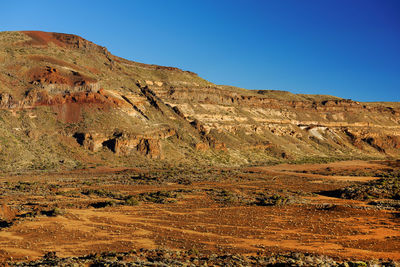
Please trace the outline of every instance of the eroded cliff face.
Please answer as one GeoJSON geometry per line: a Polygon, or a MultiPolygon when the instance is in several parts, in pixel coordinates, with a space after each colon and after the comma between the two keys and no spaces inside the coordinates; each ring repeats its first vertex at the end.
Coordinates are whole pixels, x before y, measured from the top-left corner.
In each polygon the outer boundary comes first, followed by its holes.
{"type": "Polygon", "coordinates": [[[295,95],[284,91],[248,90],[226,86],[218,86],[202,79],[194,73],[175,68],[150,65],[129,61],[112,55],[104,48],[75,35],[38,32],[1,32],[0,37],[0,152],[0,156],[6,167],[14,162],[19,169],[58,167],[70,168],[83,165],[133,165],[159,161],[172,163],[205,164],[261,164],[272,160],[290,160],[308,157],[375,157],[398,156],[400,147],[400,106],[396,103],[362,103],[330,96],[310,95],[295,95]]]}
{"type": "Polygon", "coordinates": [[[145,156],[151,159],[161,159],[164,157],[161,146],[160,141],[177,135],[176,131],[173,129],[158,129],[160,130],[145,134],[135,134],[124,132],[115,132],[111,135],[106,135],[106,134],[97,132],[75,133],[73,137],[77,140],[77,142],[85,148],[91,151],[96,152],[104,148],[108,149],[118,155],[127,156],[136,151],[145,156]]]}
{"type": "Polygon", "coordinates": [[[289,158],[298,158],[306,155],[313,156],[340,156],[352,154],[376,155],[383,154],[397,156],[400,143],[400,109],[396,106],[375,105],[326,96],[309,96],[287,95],[282,91],[282,99],[277,99],[275,92],[261,91],[252,92],[218,86],[199,89],[187,88],[167,88],[158,86],[151,87],[165,102],[174,107],[178,114],[202,125],[201,133],[220,135],[228,148],[259,150],[265,150],[267,154],[289,158]]]}

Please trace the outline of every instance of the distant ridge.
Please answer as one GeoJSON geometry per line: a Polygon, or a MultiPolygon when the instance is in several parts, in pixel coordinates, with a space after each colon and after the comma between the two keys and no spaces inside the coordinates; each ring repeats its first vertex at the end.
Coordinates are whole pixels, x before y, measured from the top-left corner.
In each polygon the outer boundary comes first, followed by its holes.
{"type": "Polygon", "coordinates": [[[189,71],[184,71],[177,68],[145,64],[127,60],[113,55],[106,49],[76,35],[35,31],[0,32],[0,166],[4,172],[38,169],[63,169],[86,168],[100,165],[109,166],[130,166],[170,164],[225,165],[252,165],[290,161],[399,157],[400,147],[400,105],[396,103],[362,103],[333,96],[297,94],[276,90],[248,90],[231,86],[216,85],[189,71]]]}

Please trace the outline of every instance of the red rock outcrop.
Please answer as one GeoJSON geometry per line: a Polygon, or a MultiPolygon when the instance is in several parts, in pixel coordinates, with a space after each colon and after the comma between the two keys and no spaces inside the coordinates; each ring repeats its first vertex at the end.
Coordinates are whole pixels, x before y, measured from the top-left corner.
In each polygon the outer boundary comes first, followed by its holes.
{"type": "Polygon", "coordinates": [[[52,43],[60,47],[67,48],[84,49],[102,51],[108,51],[103,47],[99,46],[79,36],[71,34],[59,33],[46,32],[38,31],[20,31],[25,34],[31,38],[31,40],[22,43],[21,45],[28,46],[46,46],[52,43]]]}
{"type": "Polygon", "coordinates": [[[65,85],[71,87],[75,87],[88,86],[97,82],[95,79],[86,76],[76,71],[71,70],[65,71],[67,70],[59,70],[55,68],[50,66],[44,67],[37,67],[30,70],[27,75],[28,77],[28,81],[32,84],[43,85],[47,85],[51,84],[56,85],[65,85]]]}

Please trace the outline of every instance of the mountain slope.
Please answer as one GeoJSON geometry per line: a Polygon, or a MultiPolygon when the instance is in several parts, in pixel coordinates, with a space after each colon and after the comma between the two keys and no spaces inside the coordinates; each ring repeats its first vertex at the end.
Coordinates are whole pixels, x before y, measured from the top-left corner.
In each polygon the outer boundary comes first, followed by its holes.
{"type": "Polygon", "coordinates": [[[293,160],[314,157],[337,158],[398,156],[400,147],[400,108],[398,103],[361,103],[331,96],[315,95],[297,95],[282,91],[260,90],[249,90],[228,86],[219,86],[205,80],[194,73],[175,68],[144,64],[126,60],[110,54],[107,49],[75,35],[43,32],[0,32],[0,158],[2,171],[10,171],[40,169],[65,169],[102,166],[137,166],[147,164],[259,164],[272,161],[293,160]]]}

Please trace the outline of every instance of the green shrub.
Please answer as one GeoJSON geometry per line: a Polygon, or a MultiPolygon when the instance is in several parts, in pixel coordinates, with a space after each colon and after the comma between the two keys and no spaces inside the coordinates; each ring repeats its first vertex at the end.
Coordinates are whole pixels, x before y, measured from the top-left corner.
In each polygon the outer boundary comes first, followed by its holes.
{"type": "Polygon", "coordinates": [[[139,205],[139,201],[133,196],[128,196],[124,201],[125,206],[126,205],[133,206],[139,205]]]}
{"type": "Polygon", "coordinates": [[[95,208],[99,208],[112,207],[116,206],[118,204],[114,201],[99,201],[101,202],[96,202],[89,205],[95,208]]]}
{"type": "Polygon", "coordinates": [[[60,209],[56,207],[47,211],[41,211],[41,214],[51,217],[55,217],[63,214],[64,212],[60,209]]]}

